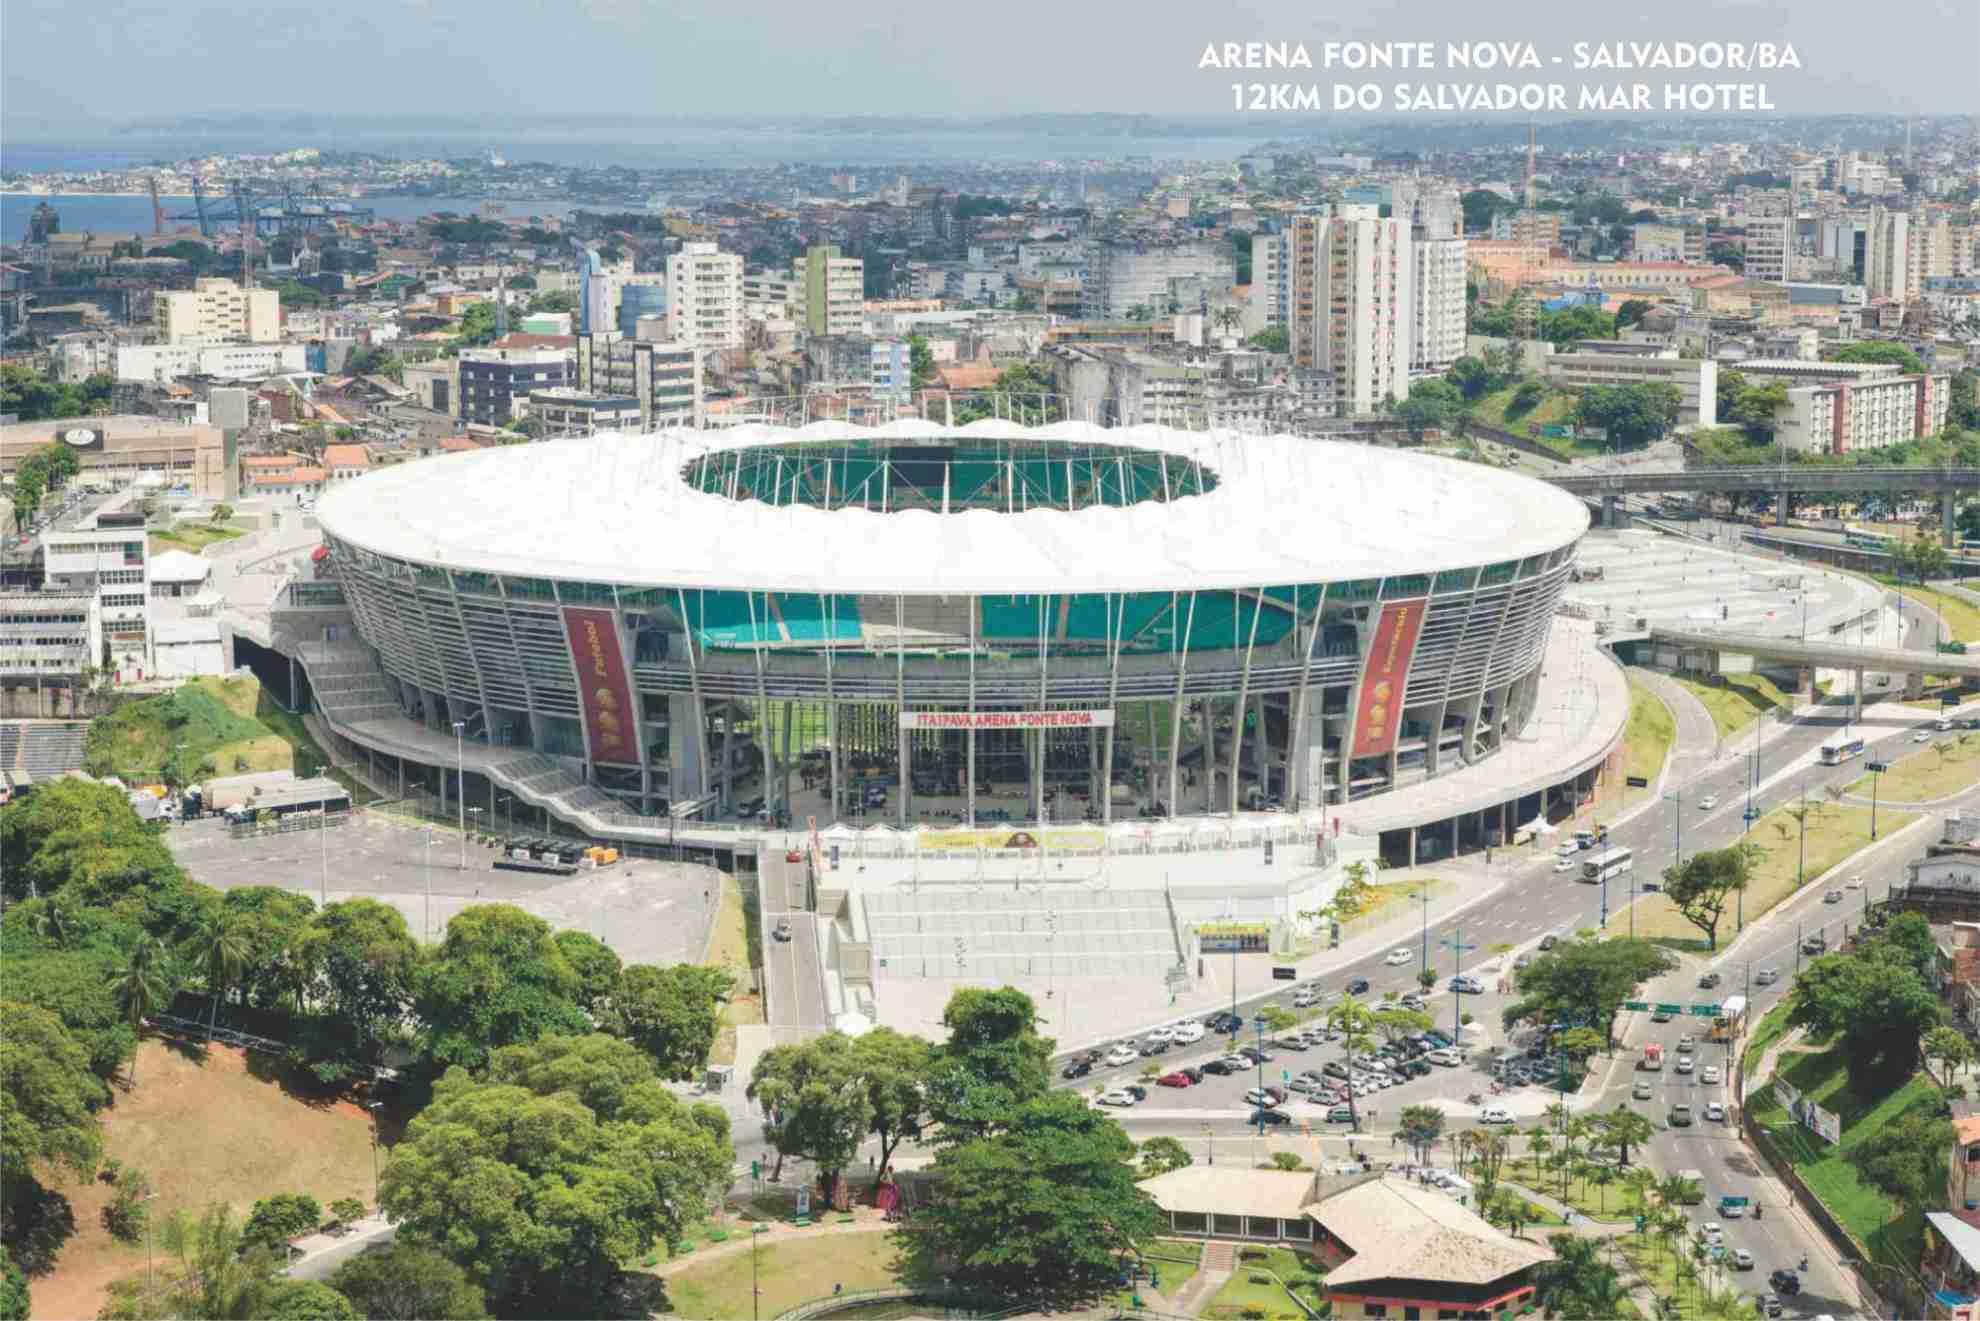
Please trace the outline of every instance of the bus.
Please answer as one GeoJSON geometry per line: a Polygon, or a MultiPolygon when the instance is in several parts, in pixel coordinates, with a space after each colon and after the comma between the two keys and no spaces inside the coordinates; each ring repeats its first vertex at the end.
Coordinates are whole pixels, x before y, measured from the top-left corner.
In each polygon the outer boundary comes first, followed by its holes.
{"type": "Polygon", "coordinates": [[[1580,879],[1587,883],[1599,883],[1625,875],[1633,869],[1633,855],[1630,849],[1613,848],[1604,850],[1598,857],[1584,861],[1580,879]]]}
{"type": "Polygon", "coordinates": [[[1892,538],[1875,534],[1855,532],[1846,532],[1843,539],[1847,545],[1860,549],[1879,552],[1889,552],[1895,547],[1892,538]]]}
{"type": "Polygon", "coordinates": [[[1865,750],[1865,739],[1857,738],[1841,742],[1825,744],[1820,748],[1820,762],[1825,765],[1838,765],[1862,755],[1865,750]]]}

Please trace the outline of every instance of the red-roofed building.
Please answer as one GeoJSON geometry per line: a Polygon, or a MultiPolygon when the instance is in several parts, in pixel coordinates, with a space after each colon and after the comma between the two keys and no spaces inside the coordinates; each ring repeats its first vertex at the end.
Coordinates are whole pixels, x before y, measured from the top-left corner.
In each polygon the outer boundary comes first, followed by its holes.
{"type": "Polygon", "coordinates": [[[323,460],[331,481],[342,481],[363,475],[371,470],[372,465],[368,448],[362,444],[332,444],[325,447],[323,460]]]}

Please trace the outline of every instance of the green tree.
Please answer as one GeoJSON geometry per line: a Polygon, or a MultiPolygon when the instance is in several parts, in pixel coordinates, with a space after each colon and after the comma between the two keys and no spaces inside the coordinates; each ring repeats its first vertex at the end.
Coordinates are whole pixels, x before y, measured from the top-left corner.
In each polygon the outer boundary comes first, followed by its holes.
{"type": "Polygon", "coordinates": [[[1977,1057],[1972,1043],[1959,1029],[1949,1026],[1939,1026],[1926,1033],[1921,1043],[1921,1050],[1925,1057],[1939,1061],[1940,1069],[1945,1081],[1950,1082],[1960,1070],[1971,1066],[1977,1057]]]}
{"type": "Polygon", "coordinates": [[[1445,1118],[1444,1112],[1434,1105],[1415,1104],[1402,1107],[1398,1117],[1398,1133],[1404,1143],[1412,1149],[1418,1163],[1427,1163],[1431,1147],[1435,1145],[1443,1133],[1445,1118]]]}
{"type": "Polygon", "coordinates": [[[1497,386],[1494,377],[1481,358],[1467,355],[1457,359],[1446,374],[1446,379],[1459,390],[1466,401],[1475,401],[1497,386]]]}
{"type": "Polygon", "coordinates": [[[1947,575],[1949,555],[1939,537],[1920,528],[1899,546],[1895,558],[1901,574],[1907,573],[1920,583],[1947,575]]]}
{"type": "Polygon", "coordinates": [[[1463,409],[1463,397],[1458,388],[1438,378],[1430,378],[1413,384],[1407,397],[1394,405],[1391,411],[1407,428],[1412,439],[1420,442],[1427,430],[1445,430],[1463,409]]]}
{"type": "Polygon", "coordinates": [[[1919,1043],[1924,1034],[1941,1022],[1937,996],[1898,951],[1876,945],[1852,953],[1821,956],[1805,965],[1789,993],[1789,1022],[1840,1042],[1851,1083],[1862,1094],[1876,1094],[1909,1074],[1916,1065],[1919,1043]]]}
{"type": "Polygon", "coordinates": [[[1925,370],[1923,362],[1913,350],[1898,342],[1878,340],[1860,340],[1830,348],[1823,354],[1827,361],[1846,363],[1886,364],[1897,365],[1904,374],[1922,374],[1925,370]]]}
{"type": "Polygon", "coordinates": [[[1640,324],[1654,308],[1654,304],[1648,300],[1636,299],[1627,299],[1620,306],[1616,314],[1616,326],[1618,331],[1640,324]]]}
{"type": "Polygon", "coordinates": [[[496,310],[492,302],[476,302],[468,306],[460,316],[456,335],[453,343],[455,347],[479,347],[492,343],[496,337],[496,310]]]}
{"type": "Polygon", "coordinates": [[[316,910],[315,902],[306,895],[271,887],[258,886],[230,889],[220,899],[220,911],[246,945],[250,955],[239,976],[242,1000],[264,1009],[287,1007],[299,1013],[309,978],[302,951],[303,937],[316,910]]]}
{"type": "Polygon", "coordinates": [[[1613,1022],[1622,1004],[1644,982],[1676,966],[1675,956],[1646,940],[1569,940],[1538,956],[1517,974],[1518,999],[1503,1010],[1502,1019],[1507,1031],[1520,1022],[1560,1022],[1597,1028],[1607,1041],[1613,1041],[1613,1022]]]}
{"type": "Polygon", "coordinates": [[[411,1123],[380,1177],[380,1208],[398,1222],[400,1241],[436,1247],[469,1271],[506,1313],[541,1314],[548,1308],[597,1316],[622,1262],[641,1254],[656,1238],[678,1246],[686,1226],[707,1213],[710,1191],[727,1183],[733,1159],[725,1118],[711,1106],[686,1107],[656,1078],[651,1061],[631,1044],[596,1033],[586,1037],[554,1036],[491,1051],[484,1079],[453,1068],[435,1084],[432,1102],[411,1123]]]}
{"type": "Polygon", "coordinates": [[[265,1314],[269,1321],[365,1321],[364,1317],[345,1296],[328,1285],[320,1282],[291,1280],[278,1285],[272,1291],[265,1314]]]}
{"type": "Polygon", "coordinates": [[[881,1144],[875,1170],[884,1173],[900,1140],[921,1131],[926,1115],[925,1085],[935,1056],[929,1042],[882,1026],[854,1039],[854,1063],[866,1090],[870,1132],[881,1144]]]}
{"type": "Polygon", "coordinates": [[[1248,341],[1250,345],[1269,353],[1283,354],[1289,351],[1289,334],[1286,328],[1278,326],[1263,329],[1253,334],[1248,341]]]}
{"type": "Polygon", "coordinates": [[[553,940],[578,979],[580,989],[578,1001],[596,1022],[604,1023],[621,991],[622,964],[618,955],[596,937],[580,930],[568,929],[556,933],[553,940]]]}
{"type": "Polygon", "coordinates": [[[852,1039],[836,1031],[803,1043],[774,1046],[760,1056],[745,1095],[764,1110],[763,1134],[777,1154],[776,1179],[786,1157],[811,1159],[818,1167],[821,1190],[829,1194],[839,1173],[849,1165],[872,1122],[872,1114],[852,1039]]]}
{"type": "Polygon", "coordinates": [[[1667,866],[1662,876],[1666,896],[1687,921],[1707,936],[1710,949],[1715,951],[1718,927],[1733,899],[1747,888],[1753,867],[1761,851],[1750,843],[1740,843],[1724,849],[1699,851],[1680,865],[1667,866]]]}
{"type": "Polygon", "coordinates": [[[1967,431],[1980,431],[1980,372],[1970,368],[1963,368],[1952,373],[1949,385],[1947,423],[1947,428],[1967,431]]]}
{"type": "Polygon", "coordinates": [[[32,1181],[35,1163],[61,1167],[83,1178],[92,1174],[101,1155],[101,1131],[95,1112],[108,1100],[108,1091],[90,1067],[86,1056],[50,1011],[14,1000],[0,1005],[0,1019],[7,1027],[0,1039],[0,1178],[12,1185],[32,1181]]]}
{"type": "Polygon", "coordinates": [[[247,1243],[227,1206],[215,1203],[196,1219],[179,1211],[166,1220],[155,1241],[169,1258],[154,1271],[141,1272],[112,1286],[110,1299],[99,1313],[99,1321],[160,1321],[164,1318],[194,1316],[222,1321],[257,1321],[270,1316],[276,1298],[286,1282],[279,1277],[282,1265],[265,1246],[247,1243]]]}
{"type": "Polygon", "coordinates": [[[935,1048],[929,1088],[929,1111],[941,1127],[944,1143],[985,1134],[1001,1126],[1014,1110],[1049,1089],[1052,1041],[1037,1034],[1035,1005],[1029,996],[1008,986],[1000,989],[966,988],[951,995],[942,1020],[949,1033],[948,1040],[935,1048]]]}
{"type": "Polygon", "coordinates": [[[582,986],[552,938],[549,924],[510,905],[488,904],[465,908],[449,922],[446,937],[432,957],[418,967],[413,977],[415,1010],[427,1027],[427,1053],[436,1064],[480,1068],[492,1050],[554,1034],[584,1033],[589,1026],[578,1000],[582,986]]]}
{"type": "Polygon", "coordinates": [[[1644,445],[1661,439],[1676,423],[1683,398],[1676,386],[1666,382],[1649,382],[1622,386],[1592,386],[1583,390],[1576,407],[1576,420],[1579,425],[1603,428],[1612,442],[1620,446],[1644,445]]]}
{"type": "Polygon", "coordinates": [[[27,1321],[31,1311],[31,1292],[27,1275],[14,1260],[5,1244],[0,1244],[0,1321],[27,1321]]]}
{"type": "Polygon", "coordinates": [[[966,1290],[1003,1298],[1086,1299],[1117,1278],[1122,1258],[1138,1254],[1160,1231],[1163,1221],[1151,1198],[1135,1185],[1134,1146],[1119,1125],[1069,1092],[1055,1091],[1034,1096],[1013,1107],[1000,1131],[955,1142],[939,1152],[932,1170],[939,1192],[918,1215],[917,1231],[903,1236],[902,1248],[923,1277],[947,1275],[966,1290]]]}
{"type": "Polygon", "coordinates": [[[331,1221],[340,1225],[348,1225],[364,1218],[366,1209],[362,1200],[354,1197],[345,1197],[333,1201],[329,1206],[328,1210],[331,1221]]]}
{"type": "MultiPolygon", "coordinates": [[[[1367,1051],[1374,1043],[1375,1013],[1353,996],[1344,996],[1328,1009],[1326,1019],[1329,1029],[1339,1034],[1344,1063],[1357,1054],[1367,1051]]],[[[1355,1092],[1350,1088],[1348,1096],[1352,1130],[1359,1131],[1359,1120],[1355,1092]]]]}
{"type": "Polygon", "coordinates": [[[1622,1288],[1616,1270],[1601,1258],[1601,1242],[1565,1232],[1548,1236],[1554,1258],[1535,1268],[1534,1281],[1537,1286],[1535,1302],[1547,1316],[1577,1321],[1600,1321],[1626,1314],[1627,1291],[1622,1288]]]}
{"type": "Polygon", "coordinates": [[[683,1082],[698,1076],[705,1064],[717,1032],[721,1005],[732,989],[732,975],[725,970],[681,964],[663,968],[640,964],[624,970],[614,1010],[626,1036],[652,1056],[663,1077],[683,1082]]]}
{"type": "MultiPolygon", "coordinates": [[[[145,938],[134,945],[122,971],[109,988],[131,1031],[134,1044],[143,1020],[171,1001],[171,987],[161,967],[162,946],[153,938],[145,938]]],[[[131,1054],[130,1082],[134,1087],[136,1080],[136,1049],[131,1054]]]]}
{"type": "Polygon", "coordinates": [[[1653,1135],[1654,1127],[1648,1118],[1625,1105],[1619,1103],[1614,1109],[1599,1116],[1600,1129],[1604,1143],[1616,1152],[1618,1165],[1629,1167],[1632,1148],[1648,1143],[1653,1135]]]}
{"type": "Polygon", "coordinates": [[[242,1230],[244,1241],[251,1244],[260,1244],[280,1254],[289,1240],[315,1230],[322,1221],[322,1209],[318,1200],[306,1193],[274,1194],[256,1201],[242,1230]]]}
{"type": "Polygon", "coordinates": [[[364,1253],[341,1264],[328,1282],[370,1321],[483,1321],[488,1316],[482,1290],[459,1266],[434,1249],[409,1242],[396,1242],[383,1250],[364,1253]]]}
{"type": "Polygon", "coordinates": [[[1519,206],[1513,200],[1491,190],[1477,189],[1464,192],[1460,198],[1464,227],[1467,232],[1476,233],[1489,230],[1495,216],[1502,212],[1517,210],[1519,206]]]}
{"type": "MultiPolygon", "coordinates": [[[[360,1050],[405,1016],[420,979],[420,949],[397,908],[375,900],[359,898],[329,904],[312,916],[297,942],[297,961],[307,974],[313,994],[338,1023],[348,1030],[350,1046],[360,1050]]],[[[492,954],[483,960],[480,946],[467,938],[448,970],[458,981],[442,976],[443,990],[452,991],[499,960],[492,954]]],[[[467,909],[455,921],[483,910],[467,909]]],[[[482,930],[471,918],[469,932],[482,930]]],[[[454,1000],[436,1000],[452,1009],[454,1000]]]]}
{"type": "Polygon", "coordinates": [[[577,311],[577,300],[574,293],[559,290],[535,294],[528,302],[527,311],[533,314],[573,313],[577,311]]]}
{"type": "Polygon", "coordinates": [[[246,939],[231,915],[216,913],[209,917],[192,938],[189,955],[203,973],[211,1005],[209,1021],[209,1041],[213,1037],[217,1024],[217,1011],[228,990],[239,980],[253,953],[246,939]]]}
{"type": "Polygon", "coordinates": [[[936,373],[934,355],[925,336],[916,335],[910,337],[908,343],[911,380],[911,387],[917,390],[925,388],[934,378],[936,373]]]}
{"type": "Polygon", "coordinates": [[[1910,1212],[1941,1203],[1945,1195],[1947,1154],[1955,1143],[1952,1123],[1929,1113],[1913,1110],[1884,1128],[1875,1142],[1862,1143],[1848,1150],[1845,1157],[1866,1183],[1880,1190],[1910,1212]]]}
{"type": "Polygon", "coordinates": [[[9,997],[47,1010],[57,1016],[69,1038],[84,1051],[92,1071],[106,1081],[115,1077],[135,1049],[136,1035],[116,996],[118,961],[116,951],[99,944],[86,949],[38,951],[10,958],[5,965],[5,992],[9,997]]]}
{"type": "Polygon", "coordinates": [[[1193,1164],[1193,1157],[1177,1138],[1159,1135],[1142,1142],[1138,1150],[1139,1170],[1141,1178],[1150,1178],[1193,1164]]]}

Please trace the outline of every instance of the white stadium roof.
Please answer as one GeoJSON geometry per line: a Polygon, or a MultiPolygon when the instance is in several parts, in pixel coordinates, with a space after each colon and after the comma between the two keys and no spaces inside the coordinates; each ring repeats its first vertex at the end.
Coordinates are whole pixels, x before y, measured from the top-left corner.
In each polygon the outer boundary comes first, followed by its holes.
{"type": "Polygon", "coordinates": [[[909,420],[872,428],[825,421],[794,429],[757,424],[712,431],[680,429],[492,448],[394,466],[333,487],[320,498],[317,517],[328,534],[375,553],[443,567],[529,577],[744,590],[928,595],[1164,591],[1343,581],[1459,568],[1550,552],[1580,537],[1590,520],[1580,500],[1544,483],[1487,466],[1359,444],[1145,426],[1111,429],[1077,421],[1033,428],[987,419],[960,428],[909,420]],[[764,446],[873,439],[923,443],[944,437],[1075,442],[1172,453],[1199,461],[1219,478],[1208,492],[1164,502],[1024,512],[831,509],[737,501],[691,488],[682,477],[683,465],[704,454],[764,446]]]}

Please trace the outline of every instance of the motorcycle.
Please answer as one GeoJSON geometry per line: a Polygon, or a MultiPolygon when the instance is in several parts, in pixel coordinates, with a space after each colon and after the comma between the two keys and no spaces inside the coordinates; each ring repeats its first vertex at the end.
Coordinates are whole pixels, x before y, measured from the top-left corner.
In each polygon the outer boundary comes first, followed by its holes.
{"type": "Polygon", "coordinates": [[[1483,1099],[1479,1093],[1471,1093],[1466,1098],[1466,1103],[1474,1106],[1482,1104],[1483,1099]]]}

